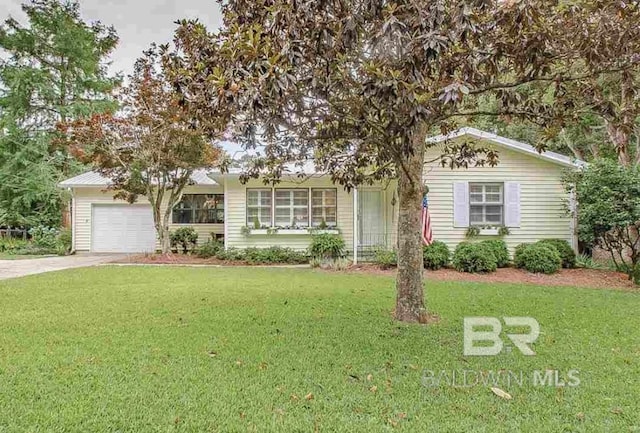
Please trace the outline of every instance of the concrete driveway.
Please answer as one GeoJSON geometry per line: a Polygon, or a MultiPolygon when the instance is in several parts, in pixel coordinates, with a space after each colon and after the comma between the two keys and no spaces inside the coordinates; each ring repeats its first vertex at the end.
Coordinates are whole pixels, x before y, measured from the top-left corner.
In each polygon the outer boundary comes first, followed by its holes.
{"type": "Polygon", "coordinates": [[[0,260],[0,280],[53,271],[75,268],[92,266],[111,262],[123,256],[121,255],[102,255],[81,254],[61,257],[49,257],[33,259],[0,260]]]}

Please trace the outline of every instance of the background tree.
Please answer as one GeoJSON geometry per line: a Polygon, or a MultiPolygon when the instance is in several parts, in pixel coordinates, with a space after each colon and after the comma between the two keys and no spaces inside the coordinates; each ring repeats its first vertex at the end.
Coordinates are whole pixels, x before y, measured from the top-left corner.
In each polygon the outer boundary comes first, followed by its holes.
{"type": "MultiPolygon", "coordinates": [[[[173,59],[173,81],[200,119],[212,118],[211,111],[220,106],[235,105],[237,114],[218,121],[229,121],[246,147],[265,144],[264,156],[256,159],[244,178],[261,176],[267,182],[278,182],[288,163],[300,164],[313,158],[318,168],[349,189],[389,177],[398,177],[399,216],[398,221],[398,262],[396,318],[405,321],[425,321],[427,317],[423,294],[420,225],[425,139],[433,131],[446,132],[454,128],[457,120],[480,115],[506,115],[546,121],[548,128],[568,110],[572,99],[561,97],[570,89],[564,84],[613,70],[620,71],[634,68],[636,59],[627,55],[629,50],[637,54],[638,50],[637,6],[610,1],[570,3],[540,0],[521,2],[451,0],[429,1],[338,0],[293,2],[282,0],[231,0],[222,4],[224,28],[212,35],[196,22],[182,22],[175,39],[183,54],[173,59]],[[488,111],[478,105],[478,97],[495,98],[496,106],[488,111]],[[589,58],[587,72],[575,73],[574,62],[589,58]],[[620,33],[625,31],[625,50],[619,47],[620,33]],[[602,27],[600,21],[619,25],[602,27]]],[[[465,143],[443,148],[442,163],[453,168],[497,163],[497,153],[465,143]]]]}
{"type": "Polygon", "coordinates": [[[78,2],[50,0],[36,0],[22,6],[29,23],[25,26],[10,17],[0,27],[0,51],[5,52],[0,61],[0,225],[32,226],[39,224],[59,226],[61,213],[61,191],[55,186],[59,181],[78,170],[78,165],[64,147],[60,147],[55,140],[55,127],[58,122],[71,120],[112,109],[115,104],[110,94],[120,79],[107,75],[106,60],[118,42],[115,30],[98,22],[87,23],[81,19],[78,2]]]}
{"type": "MultiPolygon", "coordinates": [[[[585,109],[579,111],[575,110],[567,114],[567,118],[559,123],[560,127],[551,132],[545,128],[545,119],[540,119],[536,122],[523,118],[507,116],[503,117],[487,116],[479,116],[469,121],[460,122],[460,126],[470,124],[480,129],[525,142],[544,146],[549,150],[553,151],[588,162],[603,158],[617,159],[615,149],[608,139],[602,118],[591,110],[585,109]]],[[[493,111],[497,109],[497,101],[482,99],[478,103],[486,111],[493,111]]]]}
{"type": "Polygon", "coordinates": [[[169,226],[173,208],[181,198],[184,189],[189,183],[194,170],[213,167],[221,161],[222,153],[219,147],[212,145],[205,137],[202,129],[193,122],[193,116],[183,105],[165,75],[160,49],[153,47],[136,62],[133,73],[119,94],[120,112],[95,115],[89,118],[61,124],[60,129],[66,136],[73,153],[82,161],[92,165],[112,181],[110,188],[116,191],[115,197],[124,199],[133,204],[141,194],[148,199],[152,207],[155,227],[163,253],[170,253],[170,239],[169,226]]]}
{"type": "Polygon", "coordinates": [[[607,252],[617,269],[625,272],[638,283],[640,279],[638,268],[640,261],[640,238],[637,234],[640,229],[640,168],[636,166],[624,166],[615,161],[603,159],[597,161],[584,170],[567,177],[566,182],[568,190],[574,191],[579,202],[578,222],[580,239],[607,252]]]}

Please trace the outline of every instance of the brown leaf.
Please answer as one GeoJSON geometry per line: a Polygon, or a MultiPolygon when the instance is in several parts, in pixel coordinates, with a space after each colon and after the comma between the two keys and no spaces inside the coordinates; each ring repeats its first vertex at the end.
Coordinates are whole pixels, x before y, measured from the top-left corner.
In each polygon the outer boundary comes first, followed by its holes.
{"type": "Polygon", "coordinates": [[[308,393],[305,397],[306,400],[312,400],[314,399],[314,395],[312,393],[308,393]]]}
{"type": "Polygon", "coordinates": [[[512,396],[508,393],[501,389],[496,387],[491,387],[491,391],[496,395],[502,398],[507,400],[511,400],[512,398],[512,396]]]}
{"type": "Polygon", "coordinates": [[[377,386],[373,385],[373,386],[369,388],[370,392],[374,393],[377,392],[377,386]]]}

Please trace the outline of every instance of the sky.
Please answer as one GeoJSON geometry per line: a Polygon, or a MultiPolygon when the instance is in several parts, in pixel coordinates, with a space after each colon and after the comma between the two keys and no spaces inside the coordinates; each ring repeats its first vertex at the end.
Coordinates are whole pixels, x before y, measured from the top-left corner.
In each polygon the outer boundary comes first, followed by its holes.
{"type": "MultiPolygon", "coordinates": [[[[89,21],[100,20],[103,24],[115,26],[120,39],[120,43],[113,55],[111,68],[112,72],[123,71],[125,75],[131,72],[135,61],[152,42],[163,43],[171,41],[175,26],[174,21],[184,18],[197,18],[210,29],[218,28],[221,24],[221,16],[218,4],[215,0],[79,0],[83,17],[89,21]]],[[[26,17],[19,6],[27,0],[0,0],[0,21],[12,16],[23,23],[26,17]]]]}

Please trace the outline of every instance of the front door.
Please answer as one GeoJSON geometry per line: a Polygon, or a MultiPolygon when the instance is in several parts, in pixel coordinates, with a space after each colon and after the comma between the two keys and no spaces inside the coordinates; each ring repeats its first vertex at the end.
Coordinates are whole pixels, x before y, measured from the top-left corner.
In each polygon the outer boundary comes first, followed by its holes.
{"type": "Polygon", "coordinates": [[[386,243],[384,224],[383,192],[380,190],[370,190],[364,189],[358,191],[359,238],[359,246],[364,247],[370,247],[378,245],[385,245],[386,243]]]}

